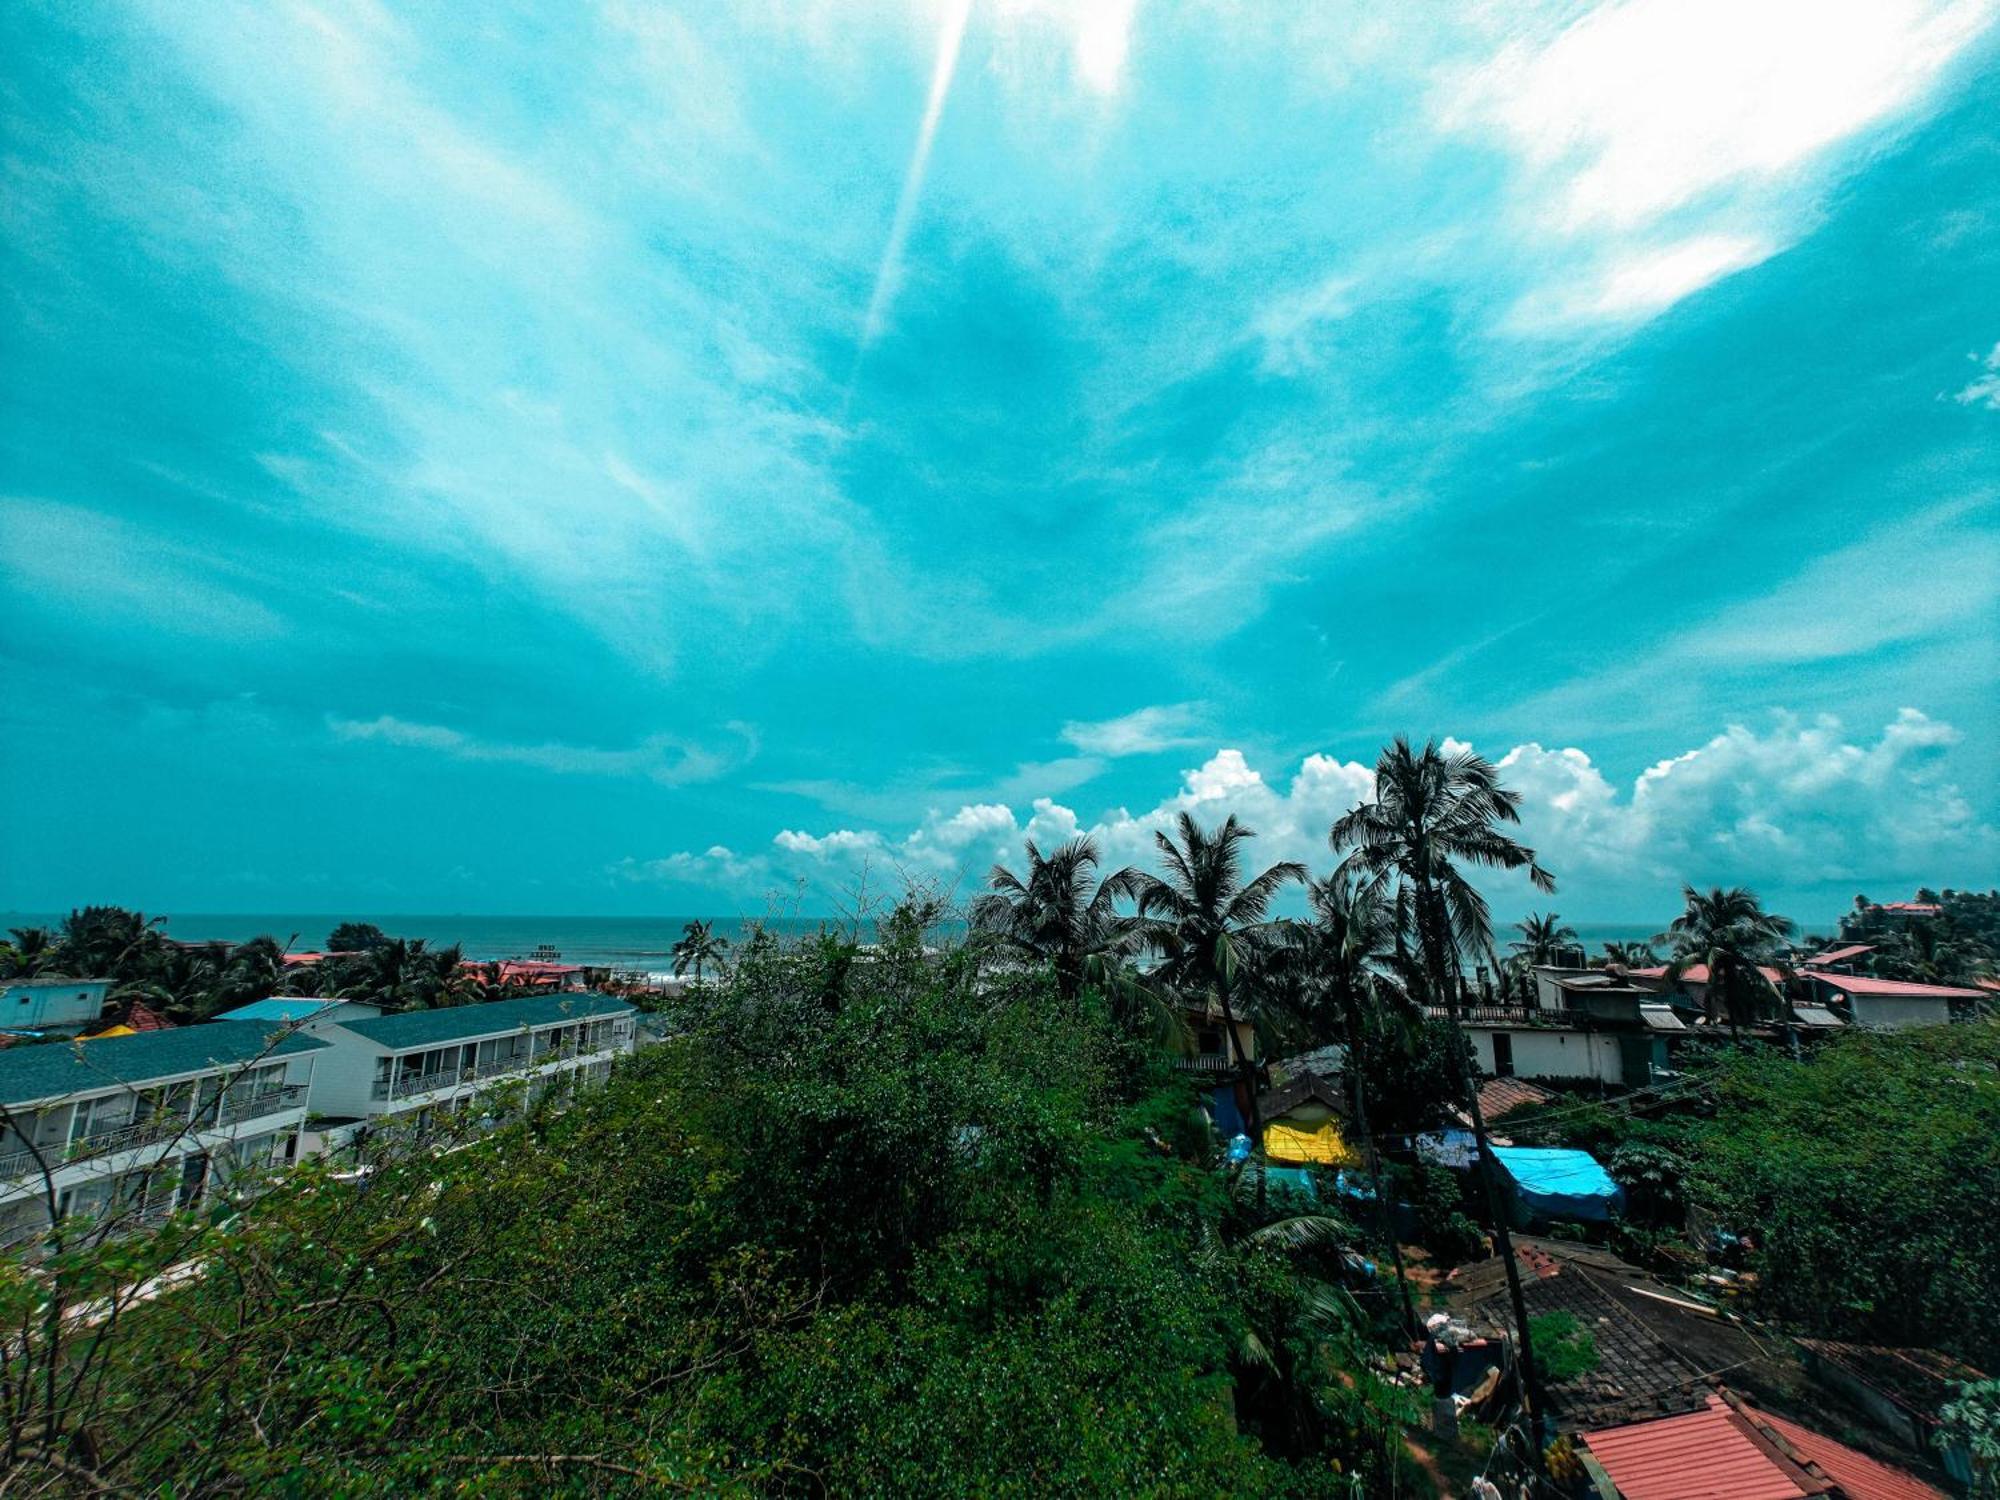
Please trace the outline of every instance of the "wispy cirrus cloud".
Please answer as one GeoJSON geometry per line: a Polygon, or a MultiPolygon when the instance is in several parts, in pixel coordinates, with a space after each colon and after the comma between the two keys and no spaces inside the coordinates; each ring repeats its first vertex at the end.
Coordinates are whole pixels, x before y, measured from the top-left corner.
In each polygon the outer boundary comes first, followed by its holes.
{"type": "Polygon", "coordinates": [[[1745,10],[1724,0],[1630,0],[1589,9],[1550,35],[1531,18],[1484,59],[1444,67],[1436,97],[1437,120],[1445,131],[1493,131],[1513,154],[1518,232],[1530,243],[1568,242],[1563,274],[1578,290],[1544,286],[1523,299],[1512,320],[1522,328],[1580,319],[1641,320],[1785,247],[1813,223],[1836,150],[1911,111],[1996,18],[1994,0],[1894,0],[1843,8],[1790,0],[1745,10]],[[1582,278],[1572,275],[1578,250],[1586,256],[1582,278]]]}
{"type": "Polygon", "coordinates": [[[641,777],[668,786],[712,781],[736,768],[754,751],[755,739],[746,726],[732,726],[742,735],[743,744],[731,750],[717,750],[672,735],[653,735],[631,747],[613,749],[554,741],[519,743],[480,737],[448,726],[416,722],[385,715],[369,721],[329,717],[327,725],[336,739],[431,752],[459,760],[521,766],[563,775],[641,777]]]}
{"type": "Polygon", "coordinates": [[[1062,726],[1061,737],[1086,754],[1116,757],[1157,752],[1194,743],[1193,732],[1204,706],[1198,702],[1148,706],[1114,718],[1095,722],[1071,721],[1062,726]]]}
{"type": "Polygon", "coordinates": [[[2000,411],[2000,341],[1982,360],[1977,354],[1968,356],[1980,366],[1980,373],[1953,397],[1957,404],[2000,411]]]}

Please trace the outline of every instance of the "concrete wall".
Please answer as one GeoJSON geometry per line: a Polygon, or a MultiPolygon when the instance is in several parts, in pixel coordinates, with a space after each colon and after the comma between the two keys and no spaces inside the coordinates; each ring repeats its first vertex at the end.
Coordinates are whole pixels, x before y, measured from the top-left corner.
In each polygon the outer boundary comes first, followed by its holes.
{"type": "Polygon", "coordinates": [[[1857,1025],[1881,1029],[1895,1029],[1948,1023],[1951,1019],[1950,1001],[1944,998],[1908,996],[1855,995],[1850,998],[1853,1017],[1857,1025]]]}
{"type": "Polygon", "coordinates": [[[310,1109],[315,1116],[356,1117],[379,1112],[384,1104],[372,1098],[378,1058],[391,1055],[388,1049],[335,1023],[319,1022],[310,1027],[312,1036],[329,1044],[328,1049],[318,1053],[310,1109]]]}
{"type": "Polygon", "coordinates": [[[1538,1028],[1466,1027],[1466,1034],[1473,1046],[1478,1068],[1483,1076],[1496,1076],[1493,1037],[1498,1032],[1512,1038],[1513,1076],[1525,1078],[1597,1079],[1617,1086],[1623,1079],[1619,1038],[1612,1034],[1538,1028]]]}

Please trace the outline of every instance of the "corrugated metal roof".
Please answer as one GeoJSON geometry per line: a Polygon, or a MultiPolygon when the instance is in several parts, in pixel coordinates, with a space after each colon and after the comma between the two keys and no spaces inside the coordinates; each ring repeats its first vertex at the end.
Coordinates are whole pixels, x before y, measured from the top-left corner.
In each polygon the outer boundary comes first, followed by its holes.
{"type": "Polygon", "coordinates": [[[1832,1500],[1947,1500],[1943,1493],[1922,1480],[1798,1424],[1757,1409],[1735,1397],[1711,1396],[1704,1411],[1582,1434],[1582,1441],[1612,1480],[1623,1500],[1796,1500],[1823,1495],[1832,1500]]]}
{"type": "Polygon", "coordinates": [[[1915,998],[1939,998],[1984,999],[1984,993],[1978,989],[1934,985],[1908,981],[1824,973],[1815,971],[1811,977],[1843,993],[1887,997],[1903,995],[1915,998]]]}
{"type": "Polygon", "coordinates": [[[1681,1032],[1689,1029],[1669,1004],[1642,1003],[1640,1007],[1641,1018],[1650,1030],[1681,1032]]]}
{"type": "Polygon", "coordinates": [[[1802,1500],[1828,1492],[1826,1486],[1755,1439],[1721,1398],[1713,1398],[1703,1411],[1582,1434],[1582,1441],[1616,1486],[1623,1500],[1802,1500]]]}
{"type": "Polygon", "coordinates": [[[633,1013],[636,1008],[627,1001],[591,991],[555,994],[395,1014],[340,1023],[347,1030],[395,1051],[517,1031],[524,1028],[633,1013]]]}
{"type": "Polygon", "coordinates": [[[11,1047],[0,1051],[0,1102],[10,1106],[122,1085],[133,1086],[219,1068],[320,1050],[328,1044],[304,1037],[287,1037],[273,1043],[266,1029],[253,1024],[219,1021],[210,1024],[69,1043],[11,1047]]]}
{"type": "Polygon", "coordinates": [[[1824,1007],[1799,1004],[1794,1004],[1791,1009],[1797,1024],[1808,1026],[1827,1027],[1840,1027],[1846,1024],[1840,1017],[1824,1007]]]}

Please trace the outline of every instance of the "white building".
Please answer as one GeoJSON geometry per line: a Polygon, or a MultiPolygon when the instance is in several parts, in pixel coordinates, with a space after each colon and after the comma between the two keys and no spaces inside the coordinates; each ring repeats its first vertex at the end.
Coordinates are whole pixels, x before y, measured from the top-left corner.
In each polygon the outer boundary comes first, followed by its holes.
{"type": "Polygon", "coordinates": [[[628,1001],[588,992],[564,992],[481,1004],[355,1017],[343,1007],[298,1022],[301,1032],[326,1045],[315,1075],[312,1103],[317,1148],[334,1149],[353,1139],[358,1127],[389,1120],[406,1121],[422,1130],[439,1111],[455,1111],[501,1082],[525,1081],[532,1092],[560,1084],[602,1081],[617,1056],[633,1051],[636,1010],[628,1001]]]}
{"type": "Polygon", "coordinates": [[[74,1032],[89,1027],[102,1017],[112,979],[33,978],[19,979],[0,984],[0,1033],[74,1032]]]}
{"type": "Polygon", "coordinates": [[[325,1054],[325,1044],[303,1036],[270,1036],[263,1028],[237,1023],[214,1024],[69,1043],[51,1042],[0,1049],[0,1245],[21,1244],[48,1227],[51,1186],[57,1215],[115,1216],[121,1227],[138,1227],[200,1201],[214,1186],[245,1170],[280,1166],[296,1157],[316,1058],[325,1054]]]}
{"type": "Polygon", "coordinates": [[[1850,1016],[1854,1025],[1879,1029],[1894,1029],[1947,1023],[1981,1005],[1989,996],[1981,990],[1810,970],[1801,971],[1801,975],[1812,982],[1816,998],[1850,1016]]]}

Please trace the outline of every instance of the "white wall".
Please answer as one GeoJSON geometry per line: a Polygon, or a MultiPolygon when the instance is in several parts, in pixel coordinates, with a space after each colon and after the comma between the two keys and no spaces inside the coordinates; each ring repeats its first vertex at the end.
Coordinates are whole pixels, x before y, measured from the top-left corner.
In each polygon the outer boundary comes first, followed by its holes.
{"type": "Polygon", "coordinates": [[[1947,1024],[1951,1019],[1950,1001],[1944,998],[1908,996],[1854,995],[1849,997],[1855,1022],[1860,1026],[1888,1029],[1947,1024]]]}
{"type": "Polygon", "coordinates": [[[1513,1076],[1530,1079],[1539,1078],[1597,1079],[1610,1084],[1621,1084],[1623,1073],[1617,1035],[1545,1028],[1466,1027],[1466,1035],[1473,1045],[1477,1066],[1483,1076],[1495,1076],[1493,1034],[1501,1031],[1512,1038],[1513,1076]]]}

